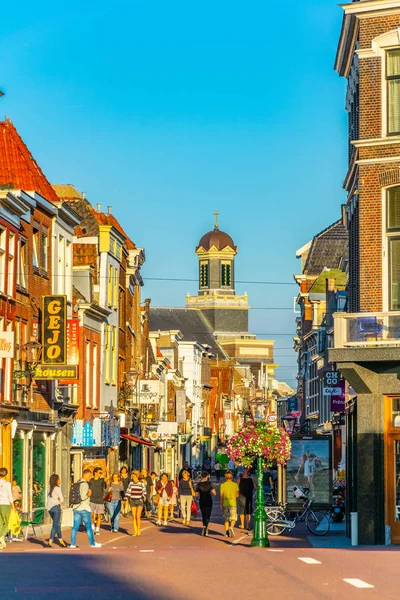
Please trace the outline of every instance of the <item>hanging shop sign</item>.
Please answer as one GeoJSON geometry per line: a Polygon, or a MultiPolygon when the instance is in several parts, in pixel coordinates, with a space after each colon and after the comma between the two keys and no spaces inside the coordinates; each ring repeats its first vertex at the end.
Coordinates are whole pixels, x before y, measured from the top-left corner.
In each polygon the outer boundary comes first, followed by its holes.
{"type": "Polygon", "coordinates": [[[340,378],[340,373],[337,371],[327,371],[324,375],[324,383],[323,394],[332,396],[333,395],[341,395],[340,378]]]}
{"type": "Polygon", "coordinates": [[[297,396],[292,396],[294,397],[290,397],[287,401],[287,412],[290,413],[291,413],[298,410],[298,400],[297,396]]]}
{"type": "Polygon", "coordinates": [[[14,358],[14,332],[4,331],[0,333],[0,358],[14,358]]]}
{"type": "Polygon", "coordinates": [[[186,424],[186,394],[185,390],[176,390],[175,394],[176,412],[176,420],[178,424],[186,424]]]}
{"type": "Polygon", "coordinates": [[[59,366],[55,365],[40,365],[35,368],[35,379],[40,380],[74,380],[78,379],[78,365],[63,365],[59,366]]]}
{"type": "Polygon", "coordinates": [[[68,319],[67,322],[67,361],[68,365],[79,365],[79,319],[68,319]]]}
{"type": "Polygon", "coordinates": [[[43,364],[56,365],[61,365],[66,364],[67,352],[67,334],[66,336],[67,324],[66,314],[67,306],[67,300],[66,296],[42,296],[42,341],[43,349],[42,360],[43,364]]]}
{"type": "Polygon", "coordinates": [[[146,379],[148,380],[139,380],[139,400],[140,404],[146,404],[159,403],[159,379],[152,380],[146,379]]]}
{"type": "Polygon", "coordinates": [[[71,445],[81,447],[107,447],[118,446],[120,442],[120,427],[119,420],[116,418],[100,419],[102,418],[95,418],[92,422],[79,419],[75,420],[72,426],[71,445]]]}

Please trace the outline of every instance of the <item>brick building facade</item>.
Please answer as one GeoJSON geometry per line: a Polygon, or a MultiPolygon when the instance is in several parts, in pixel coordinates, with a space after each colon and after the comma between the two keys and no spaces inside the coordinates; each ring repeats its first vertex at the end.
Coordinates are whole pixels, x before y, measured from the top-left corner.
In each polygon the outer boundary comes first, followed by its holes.
{"type": "Polygon", "coordinates": [[[334,69],[348,81],[346,105],[349,116],[349,166],[344,186],[348,194],[346,213],[349,236],[349,313],[336,315],[334,347],[330,352],[330,360],[335,361],[354,391],[348,404],[347,427],[349,433],[347,455],[348,511],[358,512],[360,544],[400,543],[400,524],[398,516],[398,465],[396,450],[400,441],[400,429],[397,417],[400,406],[400,362],[398,356],[400,316],[400,111],[400,97],[397,90],[400,82],[400,2],[392,0],[366,0],[343,5],[344,17],[334,69]]]}

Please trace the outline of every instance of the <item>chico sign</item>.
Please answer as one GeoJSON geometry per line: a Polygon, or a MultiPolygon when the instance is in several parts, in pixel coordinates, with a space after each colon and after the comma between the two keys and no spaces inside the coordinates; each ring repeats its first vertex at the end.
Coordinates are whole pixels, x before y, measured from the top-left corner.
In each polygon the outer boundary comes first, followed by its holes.
{"type": "Polygon", "coordinates": [[[66,343],[67,339],[66,332],[66,305],[67,301],[66,296],[43,296],[42,301],[42,336],[43,352],[42,363],[48,365],[62,365],[66,363],[66,343]]]}

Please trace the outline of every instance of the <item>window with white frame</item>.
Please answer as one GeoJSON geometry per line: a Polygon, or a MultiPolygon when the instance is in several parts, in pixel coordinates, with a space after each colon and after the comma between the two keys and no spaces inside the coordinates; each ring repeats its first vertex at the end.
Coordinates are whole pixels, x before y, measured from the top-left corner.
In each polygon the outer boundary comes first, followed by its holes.
{"type": "Polygon", "coordinates": [[[90,351],[90,341],[86,339],[85,346],[85,402],[86,406],[91,406],[90,389],[90,376],[91,372],[90,351]]]}
{"type": "Polygon", "coordinates": [[[97,349],[97,344],[93,343],[92,348],[92,403],[93,407],[97,407],[97,375],[98,369],[97,365],[98,357],[97,349]]]}
{"type": "Polygon", "coordinates": [[[33,246],[32,263],[34,268],[38,269],[39,267],[39,246],[40,248],[39,241],[39,228],[34,226],[33,231],[33,246]]]}
{"type": "Polygon", "coordinates": [[[400,48],[386,51],[386,79],[387,101],[387,131],[388,135],[400,135],[400,48]]]}
{"type": "Polygon", "coordinates": [[[27,244],[26,240],[20,239],[19,242],[18,268],[17,273],[17,285],[18,285],[26,290],[27,274],[27,244]]]}
{"type": "Polygon", "coordinates": [[[6,258],[6,229],[0,228],[0,292],[5,292],[6,258]]]}
{"type": "Polygon", "coordinates": [[[387,189],[386,198],[386,228],[388,263],[389,306],[390,311],[400,311],[400,186],[387,189]]]}
{"type": "Polygon", "coordinates": [[[14,286],[15,259],[16,239],[15,234],[10,232],[9,237],[8,265],[7,292],[9,296],[13,296],[14,286]]]}
{"type": "Polygon", "coordinates": [[[41,237],[41,269],[47,272],[48,270],[48,233],[47,229],[43,228],[42,230],[41,237]]]}

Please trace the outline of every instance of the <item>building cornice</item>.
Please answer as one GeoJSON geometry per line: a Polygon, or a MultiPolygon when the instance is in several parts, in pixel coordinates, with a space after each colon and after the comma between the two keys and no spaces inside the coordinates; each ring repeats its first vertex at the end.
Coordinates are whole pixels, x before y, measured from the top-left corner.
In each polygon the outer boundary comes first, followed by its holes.
{"type": "Polygon", "coordinates": [[[391,156],[393,157],[388,157],[365,159],[361,159],[356,161],[356,164],[360,165],[377,164],[395,163],[399,163],[400,161],[400,156],[391,156]]]}
{"type": "Polygon", "coordinates": [[[391,137],[377,138],[373,138],[361,140],[355,140],[351,142],[356,148],[379,146],[400,145],[400,136],[389,136],[391,137]]]}
{"type": "Polygon", "coordinates": [[[400,0],[364,0],[361,2],[355,2],[338,5],[344,10],[346,15],[355,15],[359,18],[365,18],[373,16],[384,15],[390,14],[399,10],[400,8],[400,0]]]}

